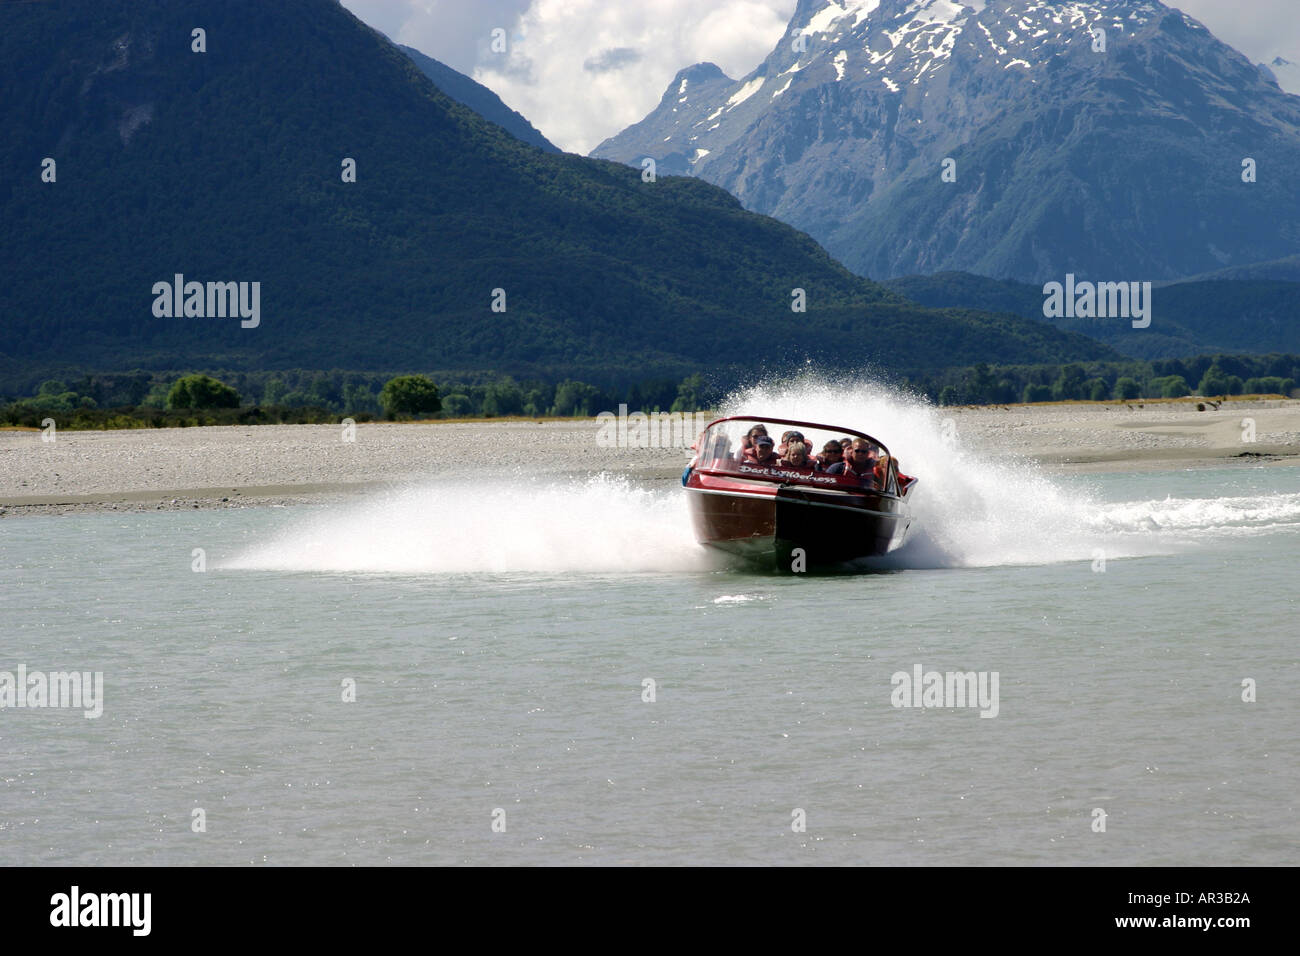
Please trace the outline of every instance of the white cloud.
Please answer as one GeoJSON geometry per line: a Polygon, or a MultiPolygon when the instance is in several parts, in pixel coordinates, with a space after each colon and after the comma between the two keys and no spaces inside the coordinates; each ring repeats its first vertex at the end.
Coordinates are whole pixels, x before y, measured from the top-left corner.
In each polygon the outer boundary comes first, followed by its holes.
{"type": "Polygon", "coordinates": [[[685,0],[499,0],[344,0],[344,5],[364,21],[485,84],[562,149],[586,154],[605,138],[642,119],[657,103],[676,71],[699,61],[713,61],[730,76],[741,77],[762,61],[782,35],[797,0],[685,0]],[[512,40],[508,58],[491,53],[488,47],[493,26],[506,28],[512,40]],[[597,71],[583,65],[613,62],[622,67],[597,71]],[[637,56],[624,53],[609,57],[614,50],[633,51],[637,56]]]}
{"type": "Polygon", "coordinates": [[[396,41],[411,46],[467,75],[472,75],[481,58],[489,56],[492,30],[500,27],[513,37],[520,16],[529,8],[533,0],[342,0],[343,6],[369,25],[382,31],[396,41]]]}
{"type": "Polygon", "coordinates": [[[652,3],[612,2],[608,0],[536,0],[518,23],[523,40],[511,55],[532,61],[531,80],[506,73],[491,57],[480,61],[474,77],[492,88],[563,149],[586,154],[603,139],[642,119],[657,103],[676,71],[699,61],[712,61],[733,77],[742,75],[758,64],[780,38],[794,6],[794,0],[726,0],[708,7],[695,0],[656,0],[652,3]],[[632,51],[619,57],[620,68],[595,71],[588,64],[607,60],[609,50],[632,51]]]}
{"type": "Polygon", "coordinates": [[[1168,4],[1181,10],[1202,23],[1219,39],[1237,49],[1256,63],[1267,62],[1278,56],[1295,62],[1300,60],[1300,19],[1297,15],[1297,0],[1234,0],[1230,3],[1220,0],[1169,0],[1168,4]]]}
{"type": "MultiPolygon", "coordinates": [[[[582,154],[653,110],[676,71],[697,62],[712,61],[737,80],[758,65],[782,36],[797,0],[343,0],[344,5],[366,22],[485,84],[560,147],[582,154]],[[505,29],[513,49],[504,57],[489,50],[492,28],[505,29]]],[[[1254,62],[1265,62],[1278,55],[1300,63],[1300,19],[1294,16],[1297,0],[1176,0],[1172,4],[1205,24],[1216,36],[1239,49],[1254,62]]]]}

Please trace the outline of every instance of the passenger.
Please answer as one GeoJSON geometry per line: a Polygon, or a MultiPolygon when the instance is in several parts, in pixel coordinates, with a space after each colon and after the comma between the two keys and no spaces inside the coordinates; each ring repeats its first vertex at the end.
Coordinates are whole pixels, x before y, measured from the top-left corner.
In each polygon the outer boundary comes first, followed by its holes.
{"type": "Polygon", "coordinates": [[[791,430],[783,433],[780,444],[776,447],[776,451],[779,456],[785,457],[790,442],[795,441],[806,444],[806,440],[800,431],[791,430]]]}
{"type": "Polygon", "coordinates": [[[794,469],[811,471],[815,469],[815,461],[808,456],[808,447],[804,442],[792,440],[787,447],[785,454],[780,459],[780,466],[794,469]]]}
{"type": "Polygon", "coordinates": [[[742,439],[741,444],[737,452],[737,461],[753,461],[755,452],[754,441],[758,436],[767,436],[767,428],[763,425],[759,424],[751,427],[742,439]]]}
{"type": "Polygon", "coordinates": [[[841,473],[844,477],[855,479],[865,488],[876,489],[878,486],[875,475],[876,460],[874,448],[870,442],[865,439],[859,438],[852,441],[851,452],[844,463],[841,473]]]}
{"type": "Polygon", "coordinates": [[[911,480],[909,476],[902,474],[902,468],[898,467],[898,459],[888,455],[880,455],[880,463],[876,468],[876,480],[880,482],[881,489],[888,485],[889,466],[893,465],[894,477],[898,484],[898,490],[904,489],[911,480]]]}
{"type": "Polygon", "coordinates": [[[881,454],[873,470],[878,489],[886,489],[888,486],[888,477],[891,458],[888,454],[881,454]]]}
{"type": "Polygon", "coordinates": [[[840,473],[843,469],[843,449],[839,442],[831,440],[825,443],[822,451],[815,459],[817,470],[821,472],[840,473]]]}
{"type": "Polygon", "coordinates": [[[770,467],[778,465],[780,460],[774,451],[774,440],[765,434],[756,437],[754,441],[756,450],[754,457],[745,462],[757,466],[770,467]]]}

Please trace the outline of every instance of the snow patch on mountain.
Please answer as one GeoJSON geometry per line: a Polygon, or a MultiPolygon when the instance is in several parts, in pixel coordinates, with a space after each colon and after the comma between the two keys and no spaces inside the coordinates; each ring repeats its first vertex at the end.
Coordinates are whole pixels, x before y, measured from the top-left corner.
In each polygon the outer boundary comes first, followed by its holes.
{"type": "MultiPolygon", "coordinates": [[[[1231,113],[1220,77],[1232,77],[1231,53],[1186,14],[1151,0],[829,0],[800,0],[786,33],[760,66],[733,81],[714,66],[706,77],[690,67],[689,102],[675,112],[681,74],[655,112],[599,147],[593,155],[630,162],[658,154],[663,170],[679,175],[699,175],[732,191],[746,207],[776,216],[806,230],[856,269],[887,274],[899,268],[923,271],[944,263],[1030,276],[1073,263],[1066,239],[1030,246],[1025,227],[990,229],[973,213],[961,223],[953,211],[943,240],[912,236],[903,225],[927,202],[896,186],[931,176],[937,158],[951,155],[955,145],[992,163],[1003,134],[1002,114],[1029,128],[1037,122],[1039,143],[1057,126],[1037,113],[1037,87],[1056,103],[1073,104],[1076,88],[1091,97],[1073,122],[1083,129],[1103,128],[1091,107],[1093,99],[1123,113],[1132,105],[1118,100],[1113,77],[1138,86],[1151,103],[1170,99],[1161,91],[1186,83],[1205,94],[1184,108],[1180,93],[1160,108],[1188,116],[1191,128],[1205,115],[1231,113]],[[1109,56],[1092,55],[1103,30],[1109,56]],[[658,141],[670,131],[674,135],[674,149],[658,141]],[[1197,65],[1207,55],[1213,68],[1197,65]]],[[[970,207],[1004,209],[1009,223],[1041,213],[1012,190],[989,187],[970,207]]],[[[1165,274],[1201,268],[1204,250],[1185,243],[1176,256],[1147,255],[1146,268],[1165,274]]],[[[1139,252],[1129,235],[1146,227],[1135,221],[1114,232],[1111,243],[1126,247],[1121,257],[1100,241],[1089,252],[1100,261],[1127,262],[1139,252]]],[[[1048,143],[1032,148],[1026,167],[1034,175],[1063,161],[1048,143]]],[[[1227,252],[1234,259],[1255,255],[1267,242],[1243,239],[1227,252]]],[[[1079,146],[1096,168],[1126,167],[1108,154],[1079,146]]],[[[1268,71],[1294,70],[1293,82],[1278,76],[1278,85],[1300,92],[1300,69],[1283,60],[1268,71]]],[[[1201,155],[1189,147],[1188,167],[1202,168],[1201,155]]],[[[1258,88],[1282,100],[1272,82],[1260,79],[1258,88]]],[[[1159,135],[1174,143],[1178,135],[1166,129],[1159,135]]],[[[1267,247],[1290,253],[1280,240],[1267,247]]]]}
{"type": "Polygon", "coordinates": [[[754,78],[746,83],[735,93],[727,100],[726,108],[731,109],[739,105],[747,100],[755,94],[761,88],[765,81],[766,77],[759,76],[754,78]]]}
{"type": "Polygon", "coordinates": [[[851,29],[866,20],[880,5],[880,0],[828,0],[827,6],[814,15],[800,32],[811,34],[826,32],[830,27],[851,14],[855,16],[851,29]]]}

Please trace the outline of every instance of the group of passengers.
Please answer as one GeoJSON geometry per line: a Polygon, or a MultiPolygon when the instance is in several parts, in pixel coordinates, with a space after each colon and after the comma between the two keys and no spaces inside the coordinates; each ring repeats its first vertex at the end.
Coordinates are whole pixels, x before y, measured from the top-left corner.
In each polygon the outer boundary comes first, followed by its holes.
{"type": "Polygon", "coordinates": [[[810,444],[800,431],[794,430],[783,432],[779,445],[770,437],[765,426],[757,423],[746,433],[735,456],[737,463],[802,471],[809,474],[824,473],[856,480],[864,486],[876,489],[886,487],[891,458],[866,438],[845,438],[826,442],[820,453],[813,455],[810,444]]]}

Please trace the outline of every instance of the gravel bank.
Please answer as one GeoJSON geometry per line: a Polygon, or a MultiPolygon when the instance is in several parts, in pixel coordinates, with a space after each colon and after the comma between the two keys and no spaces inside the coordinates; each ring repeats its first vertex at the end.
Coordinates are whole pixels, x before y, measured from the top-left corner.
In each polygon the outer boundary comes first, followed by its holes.
{"type": "Polygon", "coordinates": [[[691,455],[687,449],[604,449],[597,446],[594,421],[406,424],[366,423],[356,425],[354,441],[344,441],[344,429],[336,425],[273,425],[103,431],[59,431],[53,442],[43,442],[39,432],[19,430],[0,431],[0,514],[67,513],[90,510],[158,510],[293,504],[344,496],[387,485],[461,476],[480,470],[509,472],[517,461],[534,474],[564,476],[612,472],[644,478],[675,478],[691,455]]]}
{"type": "MultiPolygon", "coordinates": [[[[343,441],[343,428],[332,425],[239,426],[125,431],[60,431],[54,442],[42,442],[39,431],[0,431],[0,516],[122,510],[156,510],[284,505],[338,498],[389,484],[462,476],[484,470],[508,473],[520,462],[534,475],[575,476],[607,472],[647,479],[675,479],[691,453],[683,449],[602,448],[596,442],[597,424],[588,422],[458,422],[419,424],[368,423],[356,426],[355,441],[343,441]]],[[[937,409],[938,420],[951,419],[959,442],[984,454],[1030,456],[1060,471],[1138,470],[1258,461],[1296,461],[1300,453],[1300,401],[1231,403],[1197,412],[1195,403],[1033,406],[937,409]],[[1243,442],[1243,418],[1254,419],[1255,443],[1243,442]]]]}
{"type": "Polygon", "coordinates": [[[1286,459],[1300,456],[1300,401],[1251,401],[1225,402],[1218,408],[1187,401],[1151,404],[1137,403],[1024,406],[942,410],[972,446],[993,455],[1018,454],[1070,471],[1133,471],[1225,463],[1234,459],[1286,459]],[[1253,421],[1254,441],[1244,441],[1246,420],[1253,421]]]}

